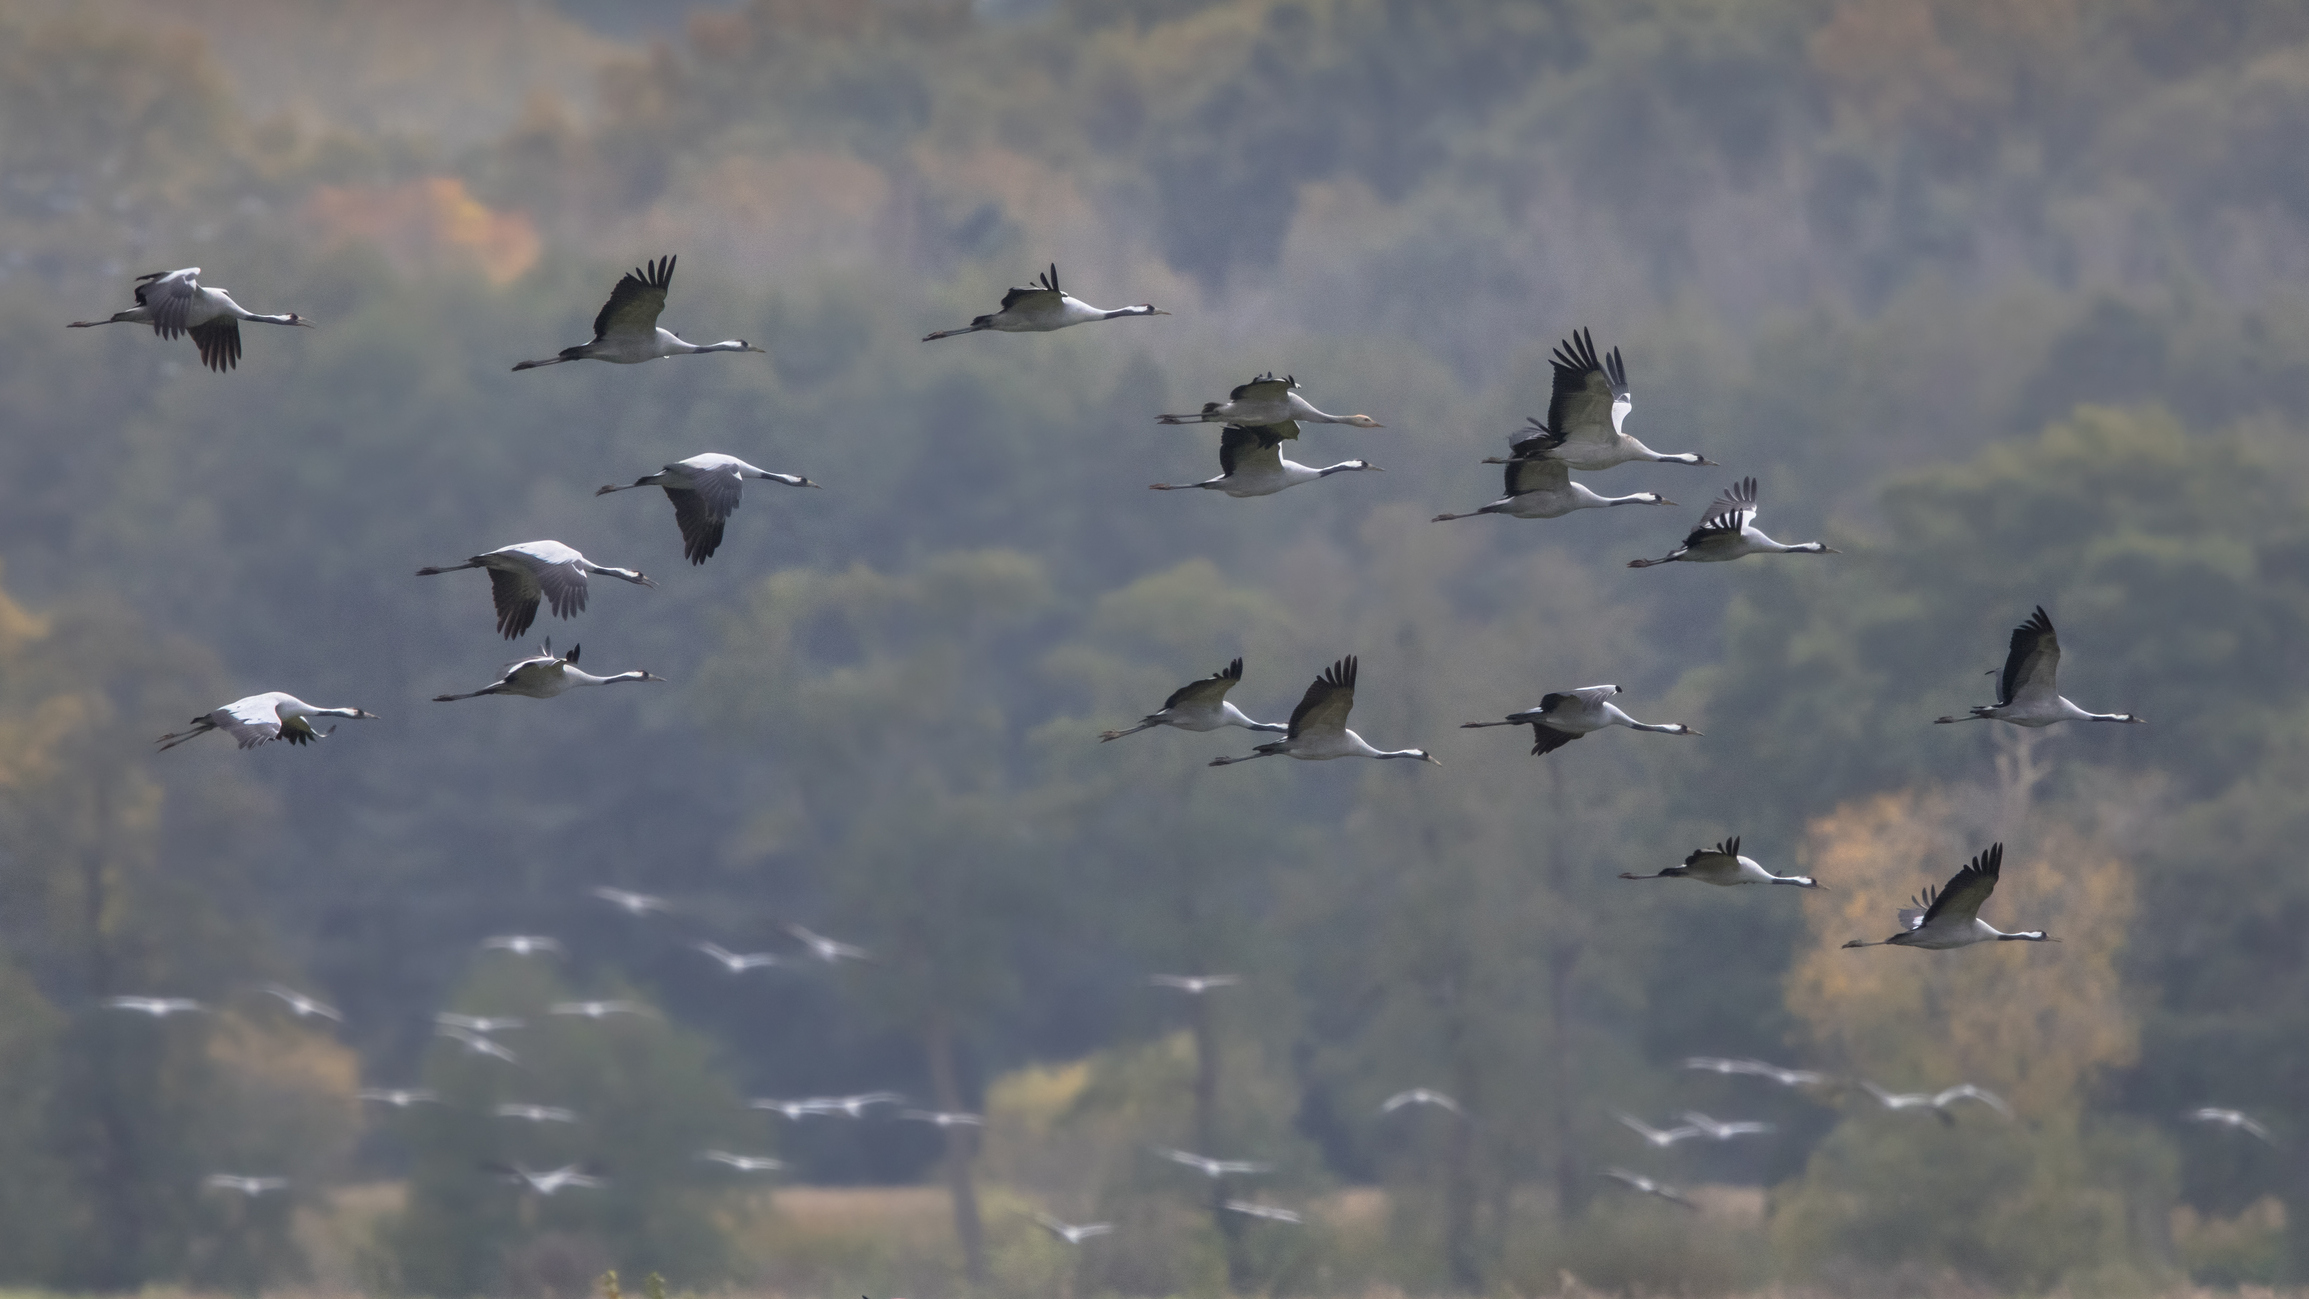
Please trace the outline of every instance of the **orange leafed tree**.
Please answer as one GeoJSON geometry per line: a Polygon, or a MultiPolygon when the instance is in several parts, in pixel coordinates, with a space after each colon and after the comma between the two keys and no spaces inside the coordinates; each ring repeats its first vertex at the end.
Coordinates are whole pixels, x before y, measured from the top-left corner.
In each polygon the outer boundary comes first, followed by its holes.
{"type": "Polygon", "coordinates": [[[1941,885],[1990,841],[1985,833],[1965,837],[1965,818],[1945,796],[1902,792],[1845,806],[1812,824],[1810,872],[1829,886],[1804,898],[1811,946],[1793,964],[1787,983],[1787,1007],[1804,1022],[1824,1056],[1896,1090],[1939,1087],[1966,1080],[2001,1092],[2025,1117],[2075,1111],[2094,1073],[2135,1060],[2138,1031],[2122,994],[2117,963],[2134,909],[2134,887],[2129,868],[2076,832],[2061,827],[2008,846],[2000,881],[1981,918],[2005,930],[2044,929],[2062,942],[1991,944],[1950,951],[1842,949],[1849,939],[1880,940],[1898,929],[1893,912],[1927,887],[1941,885]]]}

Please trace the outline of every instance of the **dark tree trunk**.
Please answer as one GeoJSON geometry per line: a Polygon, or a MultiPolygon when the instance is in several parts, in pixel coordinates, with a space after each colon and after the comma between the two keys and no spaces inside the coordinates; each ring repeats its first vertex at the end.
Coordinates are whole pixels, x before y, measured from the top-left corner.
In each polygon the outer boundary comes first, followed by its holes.
{"type": "MultiPolygon", "coordinates": [[[[91,1288],[103,1291],[135,1290],[144,1284],[143,1265],[148,1243],[140,1189],[136,1134],[119,1084],[115,1024],[99,1022],[91,1026],[86,1097],[90,1105],[90,1190],[105,1236],[85,1276],[91,1288]]],[[[109,790],[100,783],[92,793],[90,813],[95,823],[81,862],[82,918],[87,994],[91,1005],[117,993],[116,974],[107,930],[111,878],[105,845],[109,843],[109,790]]]]}
{"type": "Polygon", "coordinates": [[[1476,1243],[1475,1117],[1482,1099],[1474,1071],[1464,1059],[1464,1047],[1454,1083],[1455,1095],[1466,1109],[1453,1116],[1444,1172],[1444,1223],[1446,1262],[1452,1287],[1465,1294],[1483,1291],[1483,1272],[1476,1243]]]}
{"type": "MultiPolygon", "coordinates": [[[[965,1276],[972,1285],[982,1285],[986,1278],[983,1231],[972,1174],[978,1130],[974,1125],[954,1124],[945,1128],[946,1148],[944,1166],[957,1237],[963,1251],[965,1276]]],[[[965,1106],[959,1083],[953,1029],[943,1013],[933,1018],[924,1037],[936,1108],[949,1113],[964,1112],[965,1106]]]]}

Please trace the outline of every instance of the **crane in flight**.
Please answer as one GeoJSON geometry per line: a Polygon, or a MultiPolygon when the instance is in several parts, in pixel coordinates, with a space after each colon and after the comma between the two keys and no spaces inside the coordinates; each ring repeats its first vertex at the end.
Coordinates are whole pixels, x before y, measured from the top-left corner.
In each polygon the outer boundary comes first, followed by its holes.
{"type": "Polygon", "coordinates": [[[1942,950],[1991,941],[2054,941],[2042,929],[2007,933],[1979,919],[1977,913],[1991,895],[2000,877],[2003,848],[1998,842],[1975,857],[1940,889],[1927,888],[1911,905],[1896,912],[1901,931],[1878,943],[1855,939],[1842,945],[1846,948],[1893,945],[1942,950]]]}
{"type": "Polygon", "coordinates": [[[724,537],[726,520],[741,504],[743,481],[748,478],[774,481],[793,486],[817,488],[821,485],[803,476],[767,471],[727,454],[707,453],[665,465],[660,472],[646,475],[627,485],[609,484],[597,489],[596,496],[638,488],[661,487],[673,507],[686,558],[694,565],[701,565],[716,552],[724,537]]]}
{"type": "Polygon", "coordinates": [[[624,274],[595,318],[593,340],[564,349],[552,358],[516,363],[514,372],[588,358],[618,364],[636,364],[674,356],[719,352],[764,352],[741,338],[703,345],[689,343],[657,324],[666,302],[676,258],[670,255],[624,274]]]}
{"type": "Polygon", "coordinates": [[[311,323],[296,313],[264,314],[250,312],[233,301],[226,290],[200,285],[200,267],[189,267],[170,272],[149,273],[138,278],[134,292],[136,305],[101,320],[71,322],[69,328],[87,328],[112,323],[148,324],[160,338],[172,339],[189,334],[204,365],[220,374],[236,367],[242,353],[239,325],[242,321],[309,328],[311,323]]]}
{"type": "Polygon", "coordinates": [[[319,732],[309,720],[317,716],[375,720],[376,715],[356,707],[320,707],[280,691],[247,696],[192,719],[189,730],[162,735],[157,742],[161,752],[213,731],[222,730],[232,737],[241,749],[250,749],[277,739],[299,746],[333,735],[335,727],[319,732]]]}
{"type": "Polygon", "coordinates": [[[1337,661],[1311,684],[1293,713],[1284,739],[1255,746],[1254,752],[1246,756],[1213,758],[1209,766],[1225,766],[1267,756],[1290,756],[1301,760],[1322,761],[1350,757],[1381,759],[1410,759],[1440,765],[1426,750],[1414,748],[1390,751],[1376,749],[1345,725],[1353,706],[1358,670],[1358,657],[1349,655],[1337,661]]]}
{"type": "Polygon", "coordinates": [[[2092,721],[2143,724],[2146,720],[2129,712],[2096,713],[2085,710],[2058,693],[2057,675],[2061,652],[2054,626],[2041,604],[2030,618],[2012,632],[2006,661],[1998,676],[1997,703],[1972,707],[1966,716],[1946,716],[1936,719],[1936,725],[1972,720],[1997,720],[2028,728],[2041,728],[2065,721],[2092,721]]]}
{"type": "Polygon", "coordinates": [[[1167,698],[1161,708],[1127,729],[1103,731],[1100,738],[1103,743],[1162,725],[1189,731],[1206,732],[1230,725],[1252,730],[1285,733],[1289,728],[1285,724],[1256,722],[1225,698],[1243,677],[1243,660],[1238,656],[1223,670],[1178,688],[1167,698]]]}
{"type": "Polygon", "coordinates": [[[929,333],[922,341],[930,341],[982,331],[1021,333],[1026,332],[1046,332],[1095,321],[1171,314],[1145,303],[1113,310],[1097,308],[1067,294],[1061,287],[1055,262],[1029,286],[1009,288],[997,312],[975,317],[968,326],[929,333]]]}

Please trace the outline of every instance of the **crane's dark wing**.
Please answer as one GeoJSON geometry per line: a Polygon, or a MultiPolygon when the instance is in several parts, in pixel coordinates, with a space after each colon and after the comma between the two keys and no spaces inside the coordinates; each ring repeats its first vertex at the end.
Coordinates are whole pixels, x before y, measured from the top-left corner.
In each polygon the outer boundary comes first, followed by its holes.
{"type": "Polygon", "coordinates": [[[1683,864],[1688,868],[1707,858],[1723,858],[1736,867],[1739,853],[1740,838],[1735,837],[1722,842],[1712,849],[1698,849],[1688,855],[1683,864]]]}
{"type": "MultiPolygon", "coordinates": [[[[1611,415],[1615,396],[1625,396],[1624,381],[1617,389],[1596,354],[1590,333],[1582,328],[1560,344],[1551,357],[1554,381],[1545,425],[1561,440],[1576,440],[1586,443],[1608,443],[1617,435],[1611,415]]],[[[1616,350],[1612,362],[1618,366],[1616,350]]]]}
{"type": "Polygon", "coordinates": [[[1753,514],[1756,508],[1757,492],[1756,480],[1751,476],[1733,484],[1718,496],[1703,515],[1703,524],[1735,514],[1753,514]]]}
{"type": "Polygon", "coordinates": [[[723,540],[726,520],[711,510],[698,492],[692,489],[667,486],[663,490],[674,508],[678,527],[683,539],[685,557],[694,565],[703,563],[714,554],[723,540]]]}
{"type": "Polygon", "coordinates": [[[1244,426],[1229,425],[1222,429],[1221,458],[1222,474],[1232,475],[1255,459],[1263,459],[1273,462],[1272,467],[1279,468],[1281,458],[1279,448],[1286,428],[1291,436],[1296,436],[1296,423],[1280,425],[1244,426]]]}
{"type": "Polygon", "coordinates": [[[1533,756],[1548,754],[1582,737],[1580,733],[1560,731],[1536,721],[1531,723],[1534,734],[1533,756]]]}
{"type": "Polygon", "coordinates": [[[2012,631],[2008,656],[2000,676],[1998,688],[1998,706],[2010,705],[2019,692],[2055,694],[2060,649],[2054,627],[2045,610],[2039,605],[2030,618],[2012,631]]]}
{"type": "Polygon", "coordinates": [[[678,527],[683,537],[685,555],[693,564],[701,564],[717,550],[723,538],[725,521],[742,501],[742,481],[735,471],[691,475],[691,484],[687,489],[664,484],[663,489],[675,509],[678,527]]]}
{"type": "Polygon", "coordinates": [[[1553,430],[1536,418],[1527,417],[1527,428],[1516,431],[1510,435],[1510,445],[1511,455],[1517,458],[1537,458],[1562,445],[1565,440],[1564,435],[1553,430]]]}
{"type": "Polygon", "coordinates": [[[1266,401],[1283,401],[1290,390],[1296,386],[1291,379],[1278,379],[1270,372],[1231,390],[1229,396],[1230,401],[1241,401],[1247,398],[1266,401]]]}
{"type": "Polygon", "coordinates": [[[1755,513],[1755,480],[1751,477],[1734,484],[1718,496],[1703,515],[1701,521],[1688,533],[1684,543],[1686,549],[1696,547],[1711,537],[1738,534],[1755,513]]]}
{"type": "Polygon", "coordinates": [[[1208,677],[1197,680],[1175,690],[1164,702],[1162,709],[1166,711],[1188,700],[1218,700],[1242,679],[1243,660],[1237,657],[1225,669],[1208,677]]]}
{"type": "Polygon", "coordinates": [[[1569,484],[1568,467],[1560,460],[1518,458],[1509,460],[1504,469],[1505,494],[1510,497],[1540,490],[1562,491],[1569,484]]]}
{"type": "Polygon", "coordinates": [[[1053,263],[1048,271],[1038,276],[1036,282],[1030,286],[1009,288],[1002,301],[1001,311],[1008,311],[1022,302],[1037,298],[1044,298],[1048,301],[1033,303],[1034,307],[1046,310],[1055,309],[1064,295],[1059,286],[1057,269],[1053,263]]]}
{"type": "Polygon", "coordinates": [[[1342,729],[1352,707],[1359,660],[1353,655],[1340,659],[1312,683],[1293,712],[1289,721],[1288,738],[1296,739],[1307,730],[1325,728],[1342,729]]]}
{"type": "Polygon", "coordinates": [[[1975,918],[1979,909],[1992,893],[2000,877],[2002,846],[1999,842],[1977,856],[1954,876],[1939,892],[1937,897],[1929,899],[1918,926],[1929,925],[1942,918],[1969,920],[1975,918]]]}
{"type": "Polygon", "coordinates": [[[614,335],[647,337],[653,334],[665,303],[676,258],[669,255],[628,273],[620,279],[594,321],[596,340],[614,335]]]}
{"type": "Polygon", "coordinates": [[[498,616],[498,628],[504,638],[515,639],[525,633],[534,622],[543,592],[538,583],[528,573],[519,573],[491,567],[488,571],[492,584],[493,603],[498,616]]]}
{"type": "Polygon", "coordinates": [[[220,373],[233,369],[242,355],[242,344],[237,320],[225,317],[208,321],[187,331],[194,342],[204,365],[220,373]]]}

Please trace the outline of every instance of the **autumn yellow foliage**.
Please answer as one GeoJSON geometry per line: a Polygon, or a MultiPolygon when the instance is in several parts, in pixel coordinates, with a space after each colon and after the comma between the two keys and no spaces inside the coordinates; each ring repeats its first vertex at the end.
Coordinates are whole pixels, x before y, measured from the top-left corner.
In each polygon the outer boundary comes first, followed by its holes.
{"type": "Polygon", "coordinates": [[[2132,873],[2107,851],[2069,829],[2032,830],[2026,842],[2008,842],[2000,881],[1981,918],[2005,930],[2044,929],[2061,942],[1992,944],[1942,952],[1896,949],[1843,950],[1847,939],[1880,940],[1897,930],[1893,912],[1928,887],[1941,885],[1989,842],[1964,838],[1955,828],[1963,819],[1945,796],[1901,792],[1842,807],[1810,827],[1810,872],[1829,887],[1805,894],[1808,945],[1793,962],[1786,986],[1787,1008],[1804,1023],[1824,1058],[1899,1091],[1970,1081],[2001,1093],[2026,1117],[2075,1112],[2094,1074],[2136,1060],[2139,1033],[2123,997],[2117,964],[2136,903],[2132,873]]]}
{"type": "Polygon", "coordinates": [[[2136,902],[2131,869],[2091,836],[2064,826],[2031,823],[2007,845],[2000,882],[1981,917],[2003,930],[2045,929],[2061,942],[1981,945],[1949,951],[1842,947],[1853,937],[1876,941],[1895,931],[1894,910],[1927,887],[1941,884],[1991,840],[1979,817],[1948,795],[1908,791],[1848,804],[1811,826],[1809,871],[1828,887],[1805,896],[1807,938],[1786,979],[1786,1002],[1815,1045],[1811,1057],[1851,1083],[1835,1097],[1846,1117],[1810,1157],[1803,1176],[1775,1190],[1772,1235],[1786,1269],[1828,1275],[1848,1264],[1947,1271],[2007,1286],[2098,1285],[2124,1270],[2137,1277],[2155,1271],[2155,1247],[2137,1227],[2165,1211],[2171,1177],[2170,1152],[2154,1134],[2088,1117],[2086,1103],[2098,1075],[2136,1059],[2139,1033],[2123,992],[2118,963],[2136,902]],[[1941,1122],[1915,1112],[1889,1112],[1857,1087],[1863,1078],[1895,1091],[1932,1091],[1968,1081],[2009,1100],[2017,1116],[2009,1122],[1983,1106],[1961,1105],[1941,1122]]]}

